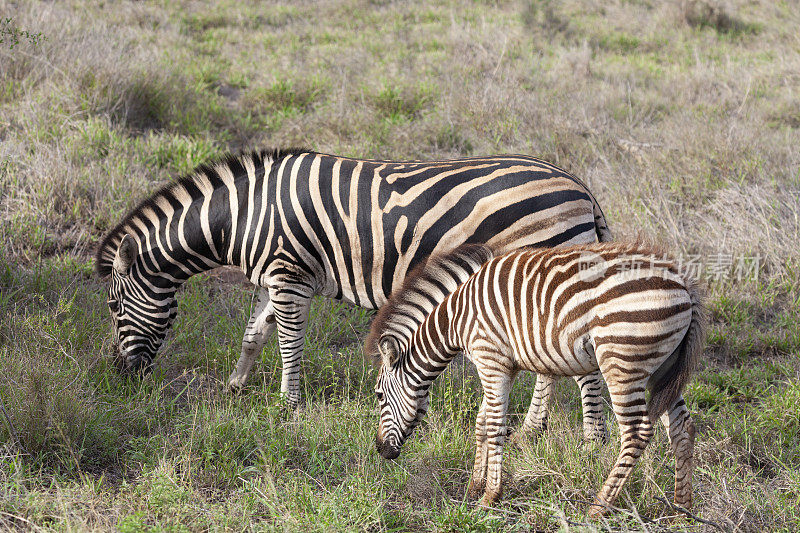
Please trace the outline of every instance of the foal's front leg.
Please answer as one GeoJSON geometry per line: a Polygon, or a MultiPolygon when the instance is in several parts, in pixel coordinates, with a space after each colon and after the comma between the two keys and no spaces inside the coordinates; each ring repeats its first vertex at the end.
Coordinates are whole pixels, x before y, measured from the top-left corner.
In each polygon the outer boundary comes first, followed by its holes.
{"type": "Polygon", "coordinates": [[[467,492],[468,496],[473,500],[483,493],[486,485],[487,461],[487,454],[486,411],[487,404],[486,396],[484,395],[479,412],[477,416],[475,430],[475,437],[476,443],[475,458],[472,475],[467,492]]]}
{"type": "Polygon", "coordinates": [[[486,436],[486,483],[484,495],[478,505],[488,507],[499,500],[502,494],[502,460],[503,446],[507,432],[506,417],[509,398],[513,377],[506,373],[505,369],[493,368],[480,368],[479,372],[484,390],[484,403],[482,407],[486,436]]]}

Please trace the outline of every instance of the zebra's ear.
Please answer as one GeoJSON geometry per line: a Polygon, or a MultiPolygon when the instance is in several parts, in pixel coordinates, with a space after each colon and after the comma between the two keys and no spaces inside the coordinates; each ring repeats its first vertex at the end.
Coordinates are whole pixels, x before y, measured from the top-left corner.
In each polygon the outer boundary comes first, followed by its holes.
{"type": "Polygon", "coordinates": [[[379,342],[379,350],[381,354],[383,365],[387,368],[391,368],[396,364],[399,359],[399,345],[394,337],[387,335],[381,338],[379,342]]]}
{"type": "Polygon", "coordinates": [[[113,268],[119,273],[124,275],[127,274],[136,256],[136,250],[134,241],[129,234],[126,234],[120,243],[113,264],[113,268]]]}

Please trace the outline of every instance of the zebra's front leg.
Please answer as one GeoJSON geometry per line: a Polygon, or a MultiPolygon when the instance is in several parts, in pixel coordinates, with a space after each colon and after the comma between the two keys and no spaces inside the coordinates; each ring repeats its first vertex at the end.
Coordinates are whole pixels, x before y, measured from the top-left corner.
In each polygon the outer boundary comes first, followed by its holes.
{"type": "Polygon", "coordinates": [[[511,442],[518,443],[525,438],[529,436],[537,437],[547,429],[547,425],[549,414],[549,407],[556,379],[551,376],[537,374],[534,391],[529,408],[527,412],[521,428],[511,437],[511,442]]]}
{"type": "Polygon", "coordinates": [[[275,317],[278,334],[282,365],[281,394],[290,408],[298,407],[301,396],[299,380],[305,337],[313,291],[306,285],[281,285],[276,288],[270,287],[269,294],[275,317]]]}
{"type": "Polygon", "coordinates": [[[486,441],[486,473],[486,485],[483,497],[478,504],[482,507],[489,507],[500,499],[502,492],[502,463],[503,447],[507,432],[506,418],[509,398],[513,377],[507,374],[505,369],[495,368],[487,368],[481,375],[481,379],[484,385],[484,400],[486,404],[485,415],[486,441]]]}
{"type": "Polygon", "coordinates": [[[574,378],[580,389],[582,405],[583,429],[585,439],[604,444],[608,442],[609,437],[604,415],[604,404],[602,396],[603,378],[599,370],[582,376],[575,376],[574,378]]]}
{"type": "Polygon", "coordinates": [[[235,391],[243,388],[248,378],[255,361],[261,353],[269,337],[276,329],[276,321],[273,308],[267,290],[260,288],[255,308],[248,322],[242,342],[242,351],[235,369],[231,374],[228,380],[228,388],[235,391]]]}

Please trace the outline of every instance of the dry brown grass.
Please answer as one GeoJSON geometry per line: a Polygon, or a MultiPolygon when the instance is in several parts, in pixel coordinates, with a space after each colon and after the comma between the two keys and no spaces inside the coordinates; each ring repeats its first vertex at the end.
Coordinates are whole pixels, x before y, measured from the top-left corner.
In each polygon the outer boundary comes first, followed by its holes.
{"type": "MultiPolygon", "coordinates": [[[[698,443],[697,514],[730,530],[790,530],[798,525],[799,439],[798,398],[800,322],[800,140],[798,12],[790,2],[697,0],[596,2],[585,0],[402,2],[148,3],[0,2],[0,15],[45,38],[35,45],[24,39],[12,49],[0,45],[0,342],[0,390],[32,455],[1,463],[3,525],[76,530],[145,527],[244,528],[254,521],[292,529],[409,527],[420,529],[569,528],[581,520],[581,502],[601,483],[613,452],[582,448],[574,392],[564,384],[549,437],[511,454],[507,502],[496,514],[482,515],[458,502],[471,453],[471,426],[478,398],[469,374],[441,384],[428,427],[411,444],[406,461],[384,466],[371,451],[372,412],[370,374],[351,351],[367,322],[356,310],[322,308],[310,336],[306,395],[326,408],[281,419],[269,398],[278,364],[273,349],[268,350],[256,393],[232,400],[206,383],[200,396],[182,395],[169,384],[178,376],[223,376],[234,359],[249,298],[238,289],[219,292],[200,279],[182,295],[182,315],[161,367],[166,378],[137,387],[117,380],[98,360],[108,334],[101,287],[91,280],[88,259],[100,236],[148,191],[222,151],[250,146],[302,145],[349,156],[422,159],[506,152],[535,154],[562,166],[589,182],[618,237],[644,234],[707,266],[723,256],[758,258],[759,275],[737,279],[731,267],[722,280],[711,280],[713,325],[705,366],[688,391],[701,431],[698,443]]],[[[656,498],[670,485],[663,441],[647,453],[629,492],[639,513],[624,514],[601,527],[660,530],[667,512],[656,498]]],[[[529,393],[519,391],[515,409],[524,409],[529,393]]],[[[713,529],[688,520],[677,526],[713,529]]]]}

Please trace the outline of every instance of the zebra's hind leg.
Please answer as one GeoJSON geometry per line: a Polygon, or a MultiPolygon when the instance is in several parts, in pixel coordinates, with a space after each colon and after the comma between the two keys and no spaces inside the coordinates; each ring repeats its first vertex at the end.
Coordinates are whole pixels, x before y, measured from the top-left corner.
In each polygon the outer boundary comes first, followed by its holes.
{"type": "Polygon", "coordinates": [[[290,408],[295,408],[299,406],[301,396],[300,385],[300,375],[305,336],[309,315],[311,300],[314,293],[310,284],[300,283],[287,284],[283,283],[274,286],[270,284],[269,295],[274,311],[278,333],[280,351],[282,360],[282,371],[281,394],[290,408]]]}
{"type": "Polygon", "coordinates": [[[608,442],[609,438],[604,416],[604,411],[602,394],[603,382],[602,375],[599,370],[582,376],[575,376],[574,378],[580,389],[581,394],[583,423],[583,431],[585,439],[604,444],[608,442]]]}
{"type": "Polygon", "coordinates": [[[683,398],[679,397],[661,417],[661,421],[666,429],[676,462],[674,500],[675,504],[686,509],[692,509],[692,484],[694,440],[696,430],[683,398]]]}
{"type": "Polygon", "coordinates": [[[536,438],[547,429],[547,425],[549,414],[549,407],[555,383],[555,378],[547,375],[537,374],[536,378],[535,387],[531,402],[522,425],[520,429],[511,436],[511,443],[517,444],[522,440],[530,436],[536,438]]]}
{"type": "Polygon", "coordinates": [[[255,361],[261,353],[269,337],[276,329],[276,321],[273,308],[270,301],[268,292],[264,289],[259,289],[258,297],[255,308],[248,322],[242,342],[242,351],[235,369],[231,374],[227,382],[229,389],[236,391],[244,387],[255,361]]]}
{"type": "Polygon", "coordinates": [[[653,427],[648,414],[645,396],[645,388],[649,375],[637,380],[630,375],[622,375],[621,371],[613,372],[619,376],[609,376],[604,370],[604,374],[608,386],[615,415],[620,428],[621,448],[616,462],[603,486],[596,496],[595,503],[589,511],[589,516],[597,516],[606,512],[606,506],[613,504],[634,467],[653,434],[653,427]]]}

